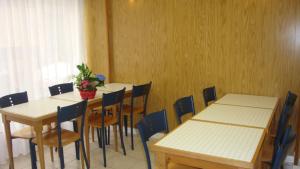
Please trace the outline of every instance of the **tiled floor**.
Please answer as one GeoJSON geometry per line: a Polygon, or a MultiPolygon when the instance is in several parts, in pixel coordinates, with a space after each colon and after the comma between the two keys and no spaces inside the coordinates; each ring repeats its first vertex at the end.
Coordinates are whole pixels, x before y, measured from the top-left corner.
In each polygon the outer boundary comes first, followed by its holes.
{"type": "MultiPolygon", "coordinates": [[[[125,137],[125,144],[127,155],[125,156],[123,155],[119,139],[119,152],[115,152],[113,136],[111,138],[111,145],[107,146],[106,153],[107,151],[107,165],[106,169],[147,169],[146,159],[145,157],[144,150],[142,144],[138,135],[135,135],[134,140],[135,138],[135,151],[131,150],[130,145],[130,136],[125,137]]],[[[91,145],[91,169],[104,169],[103,160],[102,149],[99,148],[97,140],[89,145],[91,145]]],[[[66,169],[81,169],[81,165],[80,161],[77,161],[75,157],[75,151],[74,144],[64,147],[64,155],[65,159],[66,169]]],[[[27,156],[20,156],[14,159],[15,169],[31,169],[30,156],[26,155],[27,156]]],[[[58,156],[59,155],[55,154],[53,164],[50,159],[50,154],[47,148],[45,146],[45,153],[46,169],[60,169],[58,156]]],[[[4,165],[0,165],[0,169],[9,169],[8,164],[4,165]]],[[[153,160],[153,155],[152,158],[153,160]]]]}

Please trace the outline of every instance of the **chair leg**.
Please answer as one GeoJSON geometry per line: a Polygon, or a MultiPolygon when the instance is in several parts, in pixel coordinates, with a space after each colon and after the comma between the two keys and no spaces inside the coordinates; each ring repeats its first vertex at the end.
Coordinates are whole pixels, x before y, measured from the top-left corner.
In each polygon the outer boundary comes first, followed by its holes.
{"type": "Polygon", "coordinates": [[[107,135],[108,144],[106,145],[110,145],[110,126],[108,126],[107,130],[108,128],[108,137],[107,135]]]}
{"type": "Polygon", "coordinates": [[[82,159],[84,159],[86,164],[86,168],[89,169],[90,169],[90,166],[88,162],[86,153],[84,144],[84,140],[82,136],[80,141],[82,149],[83,157],[82,159]]]}
{"type": "Polygon", "coordinates": [[[124,143],[123,134],[123,132],[121,122],[119,122],[118,126],[119,124],[119,132],[121,141],[121,145],[123,150],[123,154],[126,155],[126,151],[124,143]]]}
{"type": "Polygon", "coordinates": [[[107,128],[106,126],[104,132],[106,140],[105,138],[105,144],[108,145],[108,136],[107,138],[108,135],[107,128]]]}
{"type": "Polygon", "coordinates": [[[144,142],[143,141],[143,145],[146,157],[148,169],[151,169],[151,162],[148,148],[146,143],[144,142]]]}
{"type": "Polygon", "coordinates": [[[50,154],[51,162],[54,162],[53,147],[49,147],[50,151],[50,154]]]}
{"type": "Polygon", "coordinates": [[[95,138],[94,133],[95,132],[94,127],[91,127],[91,132],[92,138],[92,142],[95,142],[95,139],[94,136],[95,138]]]}
{"type": "Polygon", "coordinates": [[[59,147],[58,150],[60,161],[60,163],[61,169],[64,169],[65,167],[64,161],[64,157],[63,148],[61,147],[59,147]]]}
{"type": "Polygon", "coordinates": [[[36,155],[35,146],[33,142],[32,144],[32,139],[29,140],[30,151],[31,163],[32,169],[37,169],[37,167],[36,160],[37,162],[36,155]]]}
{"type": "Polygon", "coordinates": [[[83,151],[82,144],[79,145],[80,149],[80,154],[81,164],[81,168],[84,169],[84,162],[83,151]]]}
{"type": "Polygon", "coordinates": [[[133,133],[133,116],[131,113],[130,117],[130,121],[131,133],[131,149],[134,150],[134,146],[133,133]]]}
{"type": "Polygon", "coordinates": [[[102,140],[102,145],[103,153],[104,167],[106,167],[106,158],[105,143],[105,138],[106,140],[104,132],[105,128],[106,127],[103,127],[101,128],[102,132],[102,136],[101,134],[102,140]]]}
{"type": "MultiPolygon", "coordinates": [[[[79,143],[77,140],[75,143],[75,148],[76,158],[78,161],[80,157],[78,156],[80,156],[79,153],[79,143]]],[[[78,126],[77,121],[73,121],[73,126],[74,132],[78,132],[78,126]]]]}
{"type": "Polygon", "coordinates": [[[102,148],[102,138],[101,129],[97,128],[96,129],[97,133],[98,141],[99,148],[102,148]]]}
{"type": "Polygon", "coordinates": [[[125,136],[128,136],[128,116],[126,115],[124,115],[124,124],[125,132],[125,136]]]}

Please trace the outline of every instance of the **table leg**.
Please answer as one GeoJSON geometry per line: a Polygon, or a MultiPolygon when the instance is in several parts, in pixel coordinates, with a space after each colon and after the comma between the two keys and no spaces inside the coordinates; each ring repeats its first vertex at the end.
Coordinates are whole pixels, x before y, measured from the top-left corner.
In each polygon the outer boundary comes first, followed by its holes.
{"type": "Polygon", "coordinates": [[[166,154],[165,154],[161,152],[156,152],[155,155],[155,169],[168,169],[168,164],[166,154]]]}
{"type": "Polygon", "coordinates": [[[40,165],[40,169],[45,169],[44,151],[43,142],[42,136],[43,126],[40,122],[38,125],[37,123],[34,127],[36,133],[36,137],[38,150],[40,165]]]}
{"type": "Polygon", "coordinates": [[[85,124],[85,134],[84,132],[85,138],[86,152],[89,165],[90,163],[90,149],[89,134],[90,127],[89,122],[89,116],[90,110],[88,107],[86,111],[85,124]]]}
{"type": "Polygon", "coordinates": [[[5,129],[6,139],[7,147],[9,158],[9,167],[10,169],[14,169],[13,151],[12,146],[11,130],[10,129],[10,121],[6,120],[5,114],[4,116],[3,114],[2,118],[5,129]]]}

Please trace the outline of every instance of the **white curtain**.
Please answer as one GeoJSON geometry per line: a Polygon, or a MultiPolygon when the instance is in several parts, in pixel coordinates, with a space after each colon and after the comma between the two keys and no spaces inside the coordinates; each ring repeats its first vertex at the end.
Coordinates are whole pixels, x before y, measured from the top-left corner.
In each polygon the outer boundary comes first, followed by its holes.
{"type": "MultiPolygon", "coordinates": [[[[67,82],[72,80],[72,75],[76,74],[76,65],[85,61],[85,54],[83,38],[83,0],[0,0],[0,96],[16,92],[27,91],[30,99],[37,99],[49,96],[48,86],[59,83],[67,82]]],[[[28,141],[18,139],[13,141],[13,150],[15,156],[28,153],[28,141]]],[[[2,119],[0,117],[0,143],[1,147],[0,160],[0,164],[6,162],[7,156],[5,137],[3,129],[2,119]]],[[[12,132],[23,126],[13,122],[11,125],[12,132]]]]}

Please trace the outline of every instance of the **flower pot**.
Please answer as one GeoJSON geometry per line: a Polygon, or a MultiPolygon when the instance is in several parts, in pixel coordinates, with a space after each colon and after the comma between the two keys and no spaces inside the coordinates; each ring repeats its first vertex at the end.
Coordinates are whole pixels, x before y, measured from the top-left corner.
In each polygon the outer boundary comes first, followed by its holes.
{"type": "Polygon", "coordinates": [[[96,94],[96,90],[90,90],[92,91],[86,90],[80,90],[80,95],[82,99],[93,99],[94,98],[96,94]]]}

